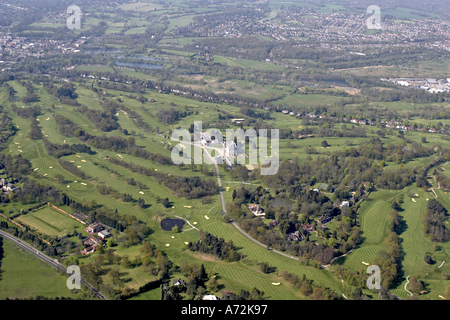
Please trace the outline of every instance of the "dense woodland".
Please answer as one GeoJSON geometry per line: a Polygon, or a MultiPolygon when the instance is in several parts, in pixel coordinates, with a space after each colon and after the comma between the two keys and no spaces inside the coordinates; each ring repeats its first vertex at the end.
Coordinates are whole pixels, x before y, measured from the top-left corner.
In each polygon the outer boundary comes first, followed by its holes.
{"type": "Polygon", "coordinates": [[[283,206],[270,207],[271,196],[265,193],[263,188],[259,187],[253,192],[242,188],[233,195],[233,201],[227,204],[227,210],[231,218],[237,221],[241,227],[256,239],[275,249],[286,251],[293,255],[315,260],[324,264],[329,263],[337,254],[346,252],[357,244],[359,240],[359,228],[355,226],[356,213],[350,208],[340,208],[334,205],[329,198],[319,193],[301,188],[295,197],[289,197],[296,201],[291,211],[283,206]],[[245,206],[251,203],[260,204],[264,209],[266,218],[272,219],[276,223],[264,224],[262,220],[254,217],[245,206]],[[338,222],[337,231],[331,232],[316,221],[321,217],[335,218],[338,222]],[[317,245],[309,240],[309,226],[313,226],[324,242],[317,245]],[[301,232],[302,240],[294,240],[289,236],[297,231],[301,232]]]}
{"type": "Polygon", "coordinates": [[[425,228],[425,234],[429,234],[433,241],[441,242],[450,241],[450,232],[448,228],[444,225],[444,220],[447,214],[447,210],[435,199],[430,199],[427,204],[427,208],[424,220],[425,228]]]}
{"type": "Polygon", "coordinates": [[[213,180],[209,178],[207,179],[199,177],[185,177],[173,175],[169,174],[169,175],[157,172],[153,172],[152,175],[159,183],[163,183],[166,187],[170,189],[178,196],[182,196],[189,199],[195,199],[214,195],[218,194],[219,189],[217,185],[213,180]]]}
{"type": "Polygon", "coordinates": [[[195,251],[203,253],[215,255],[217,257],[222,260],[229,261],[236,261],[241,259],[241,254],[239,253],[234,245],[232,240],[226,242],[223,238],[219,238],[207,232],[201,231],[199,235],[199,240],[193,242],[189,242],[188,247],[191,251],[195,251]]]}

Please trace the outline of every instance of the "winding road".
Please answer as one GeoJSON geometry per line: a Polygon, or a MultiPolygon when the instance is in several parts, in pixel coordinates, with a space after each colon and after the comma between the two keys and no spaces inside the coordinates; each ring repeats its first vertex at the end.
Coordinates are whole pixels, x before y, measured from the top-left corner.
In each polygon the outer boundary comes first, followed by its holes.
{"type": "MultiPolygon", "coordinates": [[[[67,268],[59,263],[58,261],[50,258],[41,252],[19,239],[6,232],[0,230],[0,236],[5,238],[13,242],[18,245],[32,254],[36,257],[51,265],[52,266],[65,272],[67,271],[67,268]]],[[[108,300],[100,292],[89,283],[85,279],[81,278],[81,282],[86,286],[93,292],[95,296],[102,300],[108,300]]]]}
{"type": "MultiPolygon", "coordinates": [[[[222,210],[228,217],[228,213],[226,209],[223,193],[223,187],[222,189],[220,174],[219,169],[217,164],[206,149],[203,146],[203,148],[213,164],[214,164],[217,178],[218,182],[219,190],[220,195],[222,204],[222,210]]],[[[267,248],[267,245],[264,244],[250,236],[250,235],[240,228],[236,222],[230,219],[230,223],[240,232],[246,237],[255,243],[261,246],[262,247],[267,248]]],[[[298,258],[297,258],[275,249],[270,250],[278,254],[298,261],[300,259],[298,258]]]]}
{"type": "MultiPolygon", "coordinates": [[[[206,153],[215,167],[216,174],[218,182],[219,190],[220,195],[222,204],[222,210],[228,217],[228,213],[226,209],[223,193],[223,187],[222,189],[220,174],[218,166],[211,156],[203,146],[206,153]]],[[[242,234],[249,239],[262,247],[267,248],[267,245],[262,243],[251,236],[242,229],[239,226],[236,222],[230,219],[230,223],[242,234]]],[[[271,251],[283,256],[297,261],[301,260],[297,257],[295,257],[275,249],[270,249],[271,251]]],[[[328,270],[328,268],[331,264],[326,265],[320,265],[320,268],[328,270]]],[[[338,258],[345,256],[353,251],[352,248],[350,251],[343,255],[336,257],[332,261],[338,258]]]]}

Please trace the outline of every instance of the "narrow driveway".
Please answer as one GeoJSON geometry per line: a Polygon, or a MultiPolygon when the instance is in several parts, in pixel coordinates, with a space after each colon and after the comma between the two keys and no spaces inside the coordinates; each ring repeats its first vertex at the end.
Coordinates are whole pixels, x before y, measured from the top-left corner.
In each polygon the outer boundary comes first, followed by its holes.
{"type": "MultiPolygon", "coordinates": [[[[221,197],[222,207],[223,212],[228,216],[228,213],[226,209],[223,193],[223,189],[221,183],[220,174],[218,166],[216,162],[212,158],[208,152],[205,152],[209,157],[212,163],[214,163],[217,178],[218,182],[220,197],[221,197]]],[[[231,221],[231,224],[240,232],[246,237],[251,240],[255,243],[265,248],[268,246],[260,242],[252,237],[238,226],[238,225],[235,221],[231,221]]],[[[300,259],[292,256],[280,251],[273,249],[270,250],[278,254],[298,261],[300,259]]]]}

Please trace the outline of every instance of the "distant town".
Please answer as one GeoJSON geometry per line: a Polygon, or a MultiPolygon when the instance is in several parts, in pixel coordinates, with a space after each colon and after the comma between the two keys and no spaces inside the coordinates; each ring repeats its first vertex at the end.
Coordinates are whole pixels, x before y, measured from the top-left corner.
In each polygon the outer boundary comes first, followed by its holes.
{"type": "Polygon", "coordinates": [[[398,85],[425,90],[431,93],[450,92],[450,78],[445,79],[423,78],[382,78],[379,80],[390,82],[398,85]]]}

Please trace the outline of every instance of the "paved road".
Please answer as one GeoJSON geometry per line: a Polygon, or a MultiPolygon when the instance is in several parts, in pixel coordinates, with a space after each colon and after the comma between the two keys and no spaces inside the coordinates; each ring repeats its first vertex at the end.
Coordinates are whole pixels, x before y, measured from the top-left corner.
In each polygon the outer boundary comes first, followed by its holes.
{"type": "MultiPolygon", "coordinates": [[[[40,259],[58,269],[62,270],[66,273],[67,268],[59,263],[57,260],[54,260],[34,248],[23,241],[17,238],[6,232],[0,230],[0,236],[5,238],[13,242],[29,252],[40,259]]],[[[102,294],[89,283],[84,279],[82,277],[81,282],[85,285],[90,289],[91,289],[95,296],[103,300],[107,300],[102,294]]]]}

